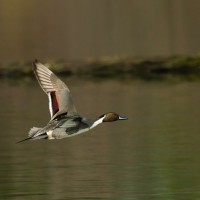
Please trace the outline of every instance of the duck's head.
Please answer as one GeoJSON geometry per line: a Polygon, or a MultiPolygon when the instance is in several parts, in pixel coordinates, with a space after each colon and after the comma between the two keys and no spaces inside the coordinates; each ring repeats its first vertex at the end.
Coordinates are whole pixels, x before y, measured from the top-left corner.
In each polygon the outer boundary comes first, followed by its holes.
{"type": "Polygon", "coordinates": [[[93,128],[99,124],[101,124],[103,122],[111,122],[119,120],[125,120],[129,119],[123,116],[121,116],[118,114],[113,112],[109,112],[109,113],[104,114],[98,117],[94,122],[90,128],[90,129],[93,128]]]}
{"type": "Polygon", "coordinates": [[[104,114],[100,116],[99,115],[99,119],[102,119],[102,122],[111,122],[119,120],[126,120],[129,118],[120,115],[114,112],[110,112],[105,114],[104,114]]]}

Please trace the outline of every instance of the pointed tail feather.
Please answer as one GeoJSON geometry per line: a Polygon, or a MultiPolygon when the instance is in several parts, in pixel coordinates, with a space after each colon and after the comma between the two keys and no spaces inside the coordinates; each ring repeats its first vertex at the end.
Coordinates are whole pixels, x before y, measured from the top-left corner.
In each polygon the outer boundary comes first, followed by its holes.
{"type": "Polygon", "coordinates": [[[26,138],[15,143],[20,143],[25,141],[30,140],[33,138],[29,137],[27,138],[26,138]]]}
{"type": "Polygon", "coordinates": [[[34,127],[32,128],[31,128],[28,134],[28,137],[24,139],[17,142],[18,143],[20,143],[28,140],[43,139],[47,139],[48,137],[45,131],[44,133],[42,130],[42,128],[34,127]],[[39,132],[40,130],[41,132],[41,133],[39,132]]]}

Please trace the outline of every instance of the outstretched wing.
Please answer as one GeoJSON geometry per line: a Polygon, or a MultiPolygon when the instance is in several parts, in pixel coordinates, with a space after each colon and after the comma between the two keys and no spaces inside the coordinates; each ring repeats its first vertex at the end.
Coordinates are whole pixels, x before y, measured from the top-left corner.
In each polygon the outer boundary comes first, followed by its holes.
{"type": "Polygon", "coordinates": [[[53,119],[62,114],[67,113],[67,115],[70,115],[77,112],[72,100],[72,98],[69,89],[64,82],[60,80],[57,76],[44,65],[37,61],[36,61],[32,64],[34,65],[33,69],[36,77],[40,85],[43,90],[48,96],[49,102],[49,107],[52,120],[53,119]]]}

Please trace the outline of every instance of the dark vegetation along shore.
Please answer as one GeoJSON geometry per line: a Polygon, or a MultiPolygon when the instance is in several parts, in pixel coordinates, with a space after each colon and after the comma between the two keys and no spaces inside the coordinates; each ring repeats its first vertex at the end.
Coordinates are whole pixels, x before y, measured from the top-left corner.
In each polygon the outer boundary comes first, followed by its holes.
{"type": "MultiPolygon", "coordinates": [[[[131,58],[109,57],[105,57],[97,59],[91,59],[83,60],[78,62],[46,61],[49,65],[52,70],[57,74],[65,76],[73,76],[98,79],[109,78],[123,79],[127,78],[142,79],[147,80],[175,78],[183,80],[200,80],[200,56],[192,57],[184,57],[176,56],[178,57],[160,58],[150,58],[146,59],[142,58],[131,58]]],[[[25,77],[33,77],[32,67],[32,62],[28,62],[24,63],[21,62],[17,63],[5,64],[0,66],[0,78],[4,78],[6,79],[13,78],[17,79],[25,77]]]]}

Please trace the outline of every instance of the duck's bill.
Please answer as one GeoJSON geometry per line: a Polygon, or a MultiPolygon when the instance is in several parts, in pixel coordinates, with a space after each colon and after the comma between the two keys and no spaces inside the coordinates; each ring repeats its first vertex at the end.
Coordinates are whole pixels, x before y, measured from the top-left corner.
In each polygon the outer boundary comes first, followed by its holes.
{"type": "Polygon", "coordinates": [[[119,116],[119,120],[127,120],[128,118],[123,116],[119,116]]]}

